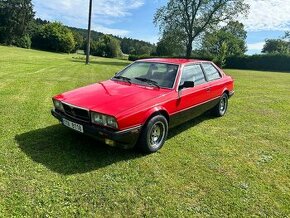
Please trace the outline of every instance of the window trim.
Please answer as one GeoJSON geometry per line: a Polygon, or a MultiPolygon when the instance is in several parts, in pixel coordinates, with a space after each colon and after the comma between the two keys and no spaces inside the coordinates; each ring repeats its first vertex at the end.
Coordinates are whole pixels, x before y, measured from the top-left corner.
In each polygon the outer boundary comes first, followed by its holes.
{"type": "Polygon", "coordinates": [[[207,82],[210,82],[218,80],[222,78],[222,75],[219,69],[217,69],[217,68],[213,63],[209,62],[204,62],[200,64],[202,65],[201,66],[207,82]],[[206,72],[203,66],[203,64],[211,65],[212,67],[216,69],[220,77],[220,78],[215,79],[213,80],[209,80],[206,74],[206,72]]]}
{"type": "Polygon", "coordinates": [[[193,86],[195,87],[199,87],[197,86],[203,85],[207,83],[208,83],[208,81],[203,68],[201,64],[202,63],[190,63],[183,65],[183,67],[181,69],[181,73],[178,84],[177,89],[180,85],[183,73],[184,68],[190,66],[199,65],[202,71],[205,81],[204,83],[193,86]]]}

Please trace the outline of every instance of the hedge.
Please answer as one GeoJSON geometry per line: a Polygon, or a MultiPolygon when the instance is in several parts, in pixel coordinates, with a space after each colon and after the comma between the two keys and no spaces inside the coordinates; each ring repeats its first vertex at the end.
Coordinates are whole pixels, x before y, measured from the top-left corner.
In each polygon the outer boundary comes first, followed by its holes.
{"type": "MultiPolygon", "coordinates": [[[[242,69],[256,70],[273,71],[277,71],[290,72],[290,55],[272,54],[262,54],[258,55],[253,55],[249,56],[247,55],[239,57],[230,57],[226,59],[226,66],[223,68],[242,69]]],[[[130,55],[129,58],[130,61],[134,61],[139,59],[152,58],[161,58],[162,57],[155,56],[144,56],[130,55]]],[[[191,57],[195,59],[208,60],[212,61],[214,57],[203,57],[198,56],[194,57],[191,57]]],[[[185,58],[183,57],[170,57],[173,58],[185,58]]],[[[169,58],[168,56],[164,57],[165,56],[161,56],[164,58],[169,58]]]]}
{"type": "MultiPolygon", "coordinates": [[[[128,60],[133,61],[140,60],[140,59],[157,58],[182,58],[187,59],[186,57],[182,56],[158,56],[142,55],[129,55],[128,60]]],[[[191,59],[208,60],[213,60],[213,57],[208,57],[196,56],[194,57],[189,58],[191,59]]]]}
{"type": "Polygon", "coordinates": [[[227,58],[226,64],[226,68],[241,69],[261,70],[272,71],[281,71],[290,72],[290,55],[268,54],[265,54],[261,55],[257,55],[238,57],[233,57],[227,58]]]}
{"type": "Polygon", "coordinates": [[[130,61],[134,61],[142,59],[153,58],[162,58],[159,56],[155,56],[141,55],[129,55],[128,60],[130,61]]]}

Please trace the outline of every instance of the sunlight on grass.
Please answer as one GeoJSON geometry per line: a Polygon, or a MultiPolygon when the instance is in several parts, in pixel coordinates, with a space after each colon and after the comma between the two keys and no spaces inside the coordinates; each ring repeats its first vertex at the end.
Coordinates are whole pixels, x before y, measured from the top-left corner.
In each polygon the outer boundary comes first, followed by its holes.
{"type": "Polygon", "coordinates": [[[74,216],[98,217],[114,215],[119,216],[164,216],[168,217],[211,216],[217,217],[232,216],[288,217],[290,213],[290,98],[290,74],[234,70],[225,70],[235,78],[236,94],[230,101],[228,114],[222,118],[215,119],[206,114],[171,130],[167,141],[161,151],[152,155],[144,156],[132,151],[110,148],[91,139],[62,127],[50,114],[52,95],[110,78],[130,62],[115,59],[93,58],[91,64],[87,66],[81,57],[76,55],[55,54],[39,51],[0,46],[0,154],[0,216],[6,217],[39,216],[67,217],[74,216]]]}

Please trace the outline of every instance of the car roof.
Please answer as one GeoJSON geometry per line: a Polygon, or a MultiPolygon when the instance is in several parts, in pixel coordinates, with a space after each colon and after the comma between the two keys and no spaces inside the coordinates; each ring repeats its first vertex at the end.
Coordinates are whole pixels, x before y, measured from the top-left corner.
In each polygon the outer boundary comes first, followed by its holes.
{"type": "Polygon", "coordinates": [[[177,58],[153,58],[149,59],[141,59],[136,62],[150,62],[173,64],[179,64],[177,65],[190,63],[205,62],[211,62],[209,61],[194,59],[177,58]]]}

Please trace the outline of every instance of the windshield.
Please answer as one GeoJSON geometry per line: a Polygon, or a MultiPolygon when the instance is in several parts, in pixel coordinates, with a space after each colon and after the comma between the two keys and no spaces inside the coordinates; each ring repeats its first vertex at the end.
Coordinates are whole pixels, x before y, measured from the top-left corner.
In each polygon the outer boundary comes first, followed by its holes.
{"type": "Polygon", "coordinates": [[[136,62],[134,63],[117,74],[113,79],[119,79],[132,83],[151,85],[160,87],[165,88],[173,88],[173,87],[177,73],[178,67],[178,65],[158,63],[146,62],[136,62]]]}

